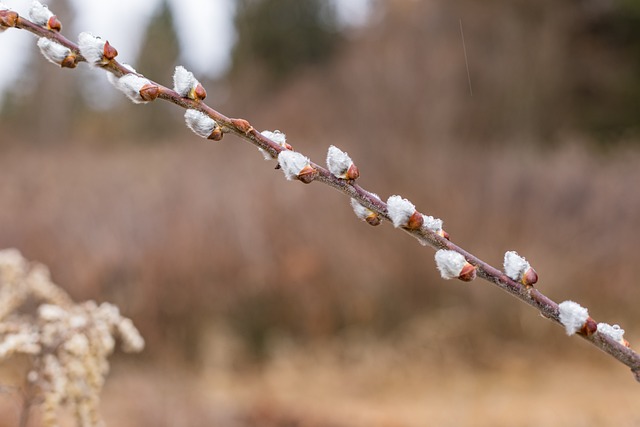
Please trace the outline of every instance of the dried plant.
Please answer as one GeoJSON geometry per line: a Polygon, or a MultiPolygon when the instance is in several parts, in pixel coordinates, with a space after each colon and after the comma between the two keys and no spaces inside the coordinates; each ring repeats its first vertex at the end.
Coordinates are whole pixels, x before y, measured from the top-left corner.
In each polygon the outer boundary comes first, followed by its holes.
{"type": "Polygon", "coordinates": [[[29,358],[30,366],[26,379],[25,402],[21,418],[21,425],[26,425],[31,404],[41,400],[43,409],[43,425],[48,426],[58,426],[58,411],[66,404],[72,409],[79,426],[98,426],[102,424],[98,411],[100,395],[109,367],[108,358],[114,351],[116,339],[120,339],[124,351],[133,352],[141,351],[145,342],[130,319],[121,316],[117,307],[107,303],[97,304],[92,301],[75,304],[67,293],[51,281],[48,269],[43,265],[29,262],[15,249],[0,250],[0,361],[10,360],[14,356],[22,354],[29,358]],[[29,301],[35,301],[38,305],[36,312],[31,314],[20,310],[29,301]]]}
{"type": "Polygon", "coordinates": [[[25,29],[40,38],[39,45],[44,55],[49,61],[64,67],[73,68],[81,61],[105,70],[111,83],[135,103],[146,103],[159,99],[166,100],[186,109],[185,118],[187,126],[199,136],[217,141],[227,134],[232,134],[258,147],[267,160],[277,160],[277,168],[282,169],[287,180],[298,180],[304,183],[318,182],[326,184],[350,197],[356,215],[374,227],[385,220],[416,238],[423,245],[427,245],[437,250],[435,260],[443,278],[471,281],[478,277],[492,283],[538,310],[542,316],[564,326],[569,335],[577,334],[630,368],[640,382],[640,357],[623,338],[624,331],[617,325],[597,324],[588,314],[587,310],[576,303],[569,301],[558,304],[535,288],[539,276],[525,259],[512,250],[505,253],[503,270],[493,267],[453,243],[441,220],[419,212],[410,201],[398,195],[390,196],[386,202],[375,194],[360,187],[356,182],[360,172],[348,155],[336,147],[329,147],[326,169],[295,150],[287,143],[285,135],[278,131],[257,131],[247,120],[229,118],[204,103],[206,91],[193,74],[180,66],[176,67],[173,90],[145,77],[129,66],[116,61],[117,50],[106,41],[86,33],[80,34],[78,45],[60,34],[61,25],[55,14],[41,12],[42,6],[34,1],[32,19],[28,20],[7,9],[0,11],[0,25],[9,28],[25,29]]]}

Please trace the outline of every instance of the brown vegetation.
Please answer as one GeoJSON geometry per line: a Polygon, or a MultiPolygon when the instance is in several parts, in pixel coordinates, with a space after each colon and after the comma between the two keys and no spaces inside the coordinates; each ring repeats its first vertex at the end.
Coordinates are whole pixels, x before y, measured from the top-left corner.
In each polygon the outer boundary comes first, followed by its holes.
{"type": "MultiPolygon", "coordinates": [[[[528,425],[514,415],[540,405],[547,411],[530,419],[532,425],[623,425],[637,422],[638,412],[628,398],[638,393],[626,370],[584,348],[524,306],[482,283],[444,283],[436,272],[431,253],[387,226],[372,228],[356,220],[346,199],[325,188],[288,183],[251,147],[227,136],[221,143],[201,142],[185,129],[152,145],[134,144],[136,137],[120,133],[109,113],[90,120],[62,144],[36,147],[23,140],[29,131],[14,127],[10,142],[3,131],[0,190],[0,247],[18,247],[28,258],[43,261],[74,298],[115,302],[140,328],[148,343],[149,369],[123,365],[107,388],[105,416],[114,425],[127,425],[116,414],[121,411],[136,420],[130,425],[198,425],[423,425],[429,420],[441,425],[528,425]],[[130,390],[143,401],[133,406],[120,390],[130,390]],[[172,418],[163,416],[164,401],[171,401],[172,418]],[[615,400],[617,408],[591,403],[607,399],[615,400]],[[511,400],[515,389],[522,401],[511,400]]],[[[640,340],[637,329],[640,266],[637,262],[640,198],[632,183],[639,182],[638,150],[621,145],[605,153],[595,150],[559,97],[572,100],[570,80],[576,73],[563,41],[571,41],[563,26],[574,9],[537,5],[540,20],[519,26],[521,6],[480,9],[443,2],[394,2],[384,19],[346,44],[329,65],[302,71],[279,91],[257,100],[239,87],[222,107],[232,115],[247,117],[256,127],[286,131],[292,145],[320,161],[331,143],[349,152],[361,170],[360,183],[384,197],[398,193],[411,199],[423,212],[443,218],[455,241],[497,266],[506,250],[515,249],[528,258],[541,276],[538,287],[557,300],[576,299],[601,320],[622,324],[632,345],[640,340]],[[458,24],[463,17],[475,95],[469,96],[458,24]]],[[[127,106],[114,116],[135,118],[141,107],[127,106]]],[[[142,70],[160,82],[170,79],[142,70]]]]}

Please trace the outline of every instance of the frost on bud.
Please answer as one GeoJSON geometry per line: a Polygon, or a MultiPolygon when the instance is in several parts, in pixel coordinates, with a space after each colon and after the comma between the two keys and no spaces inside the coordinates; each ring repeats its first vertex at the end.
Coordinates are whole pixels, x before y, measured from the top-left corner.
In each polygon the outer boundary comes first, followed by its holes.
{"type": "Polygon", "coordinates": [[[387,208],[388,214],[393,223],[394,227],[405,227],[413,230],[421,228],[424,220],[423,215],[416,211],[415,206],[409,201],[397,195],[395,195],[388,198],[387,203],[387,208]]]}
{"type": "Polygon", "coordinates": [[[559,304],[559,320],[565,328],[568,336],[570,336],[582,330],[583,326],[585,326],[590,318],[587,309],[572,301],[565,301],[559,304]]]}
{"type": "Polygon", "coordinates": [[[609,336],[611,338],[615,341],[625,346],[629,347],[629,343],[625,338],[624,340],[624,335],[625,331],[619,325],[615,324],[613,326],[606,323],[597,323],[597,329],[598,333],[609,336]]]}
{"type": "Polygon", "coordinates": [[[117,50],[111,46],[108,42],[92,35],[86,32],[81,32],[78,38],[78,44],[81,53],[90,64],[99,65],[105,65],[115,58],[117,55],[117,50]]]}
{"type": "Polygon", "coordinates": [[[222,135],[216,122],[212,118],[198,110],[192,109],[188,109],[185,113],[185,120],[187,127],[200,136],[204,138],[216,140],[221,139],[222,135]]]}
{"type": "Polygon", "coordinates": [[[68,48],[58,43],[44,37],[43,37],[38,40],[37,44],[42,54],[49,62],[67,68],[75,68],[76,64],[75,60],[76,58],[75,54],[68,48]]]}
{"type": "MultiPolygon", "coordinates": [[[[286,135],[278,130],[272,131],[274,132],[268,131],[262,131],[261,134],[265,137],[271,140],[287,150],[292,150],[292,146],[286,142],[286,135]]],[[[262,154],[265,160],[270,160],[274,159],[270,153],[262,148],[257,148],[262,154]]]]}
{"type": "Polygon", "coordinates": [[[191,72],[187,71],[183,66],[177,66],[173,76],[174,86],[174,90],[183,97],[189,98],[193,100],[203,100],[206,96],[206,92],[204,88],[194,76],[191,72]]]}
{"type": "Polygon", "coordinates": [[[46,5],[44,5],[38,1],[33,1],[31,7],[29,11],[29,16],[32,21],[37,25],[45,27],[50,30],[59,31],[61,30],[62,26],[60,22],[56,16],[50,11],[46,5]]]}
{"type": "Polygon", "coordinates": [[[283,171],[287,180],[297,179],[305,183],[310,183],[314,179],[318,172],[312,167],[308,158],[301,154],[293,151],[285,150],[278,154],[278,162],[283,171]]]}
{"type": "Polygon", "coordinates": [[[381,219],[377,213],[364,206],[360,203],[355,198],[351,198],[351,205],[357,217],[362,220],[373,226],[377,226],[381,223],[381,219]]]}
{"type": "Polygon", "coordinates": [[[338,178],[354,180],[359,177],[359,171],[347,153],[332,145],[328,148],[327,161],[327,165],[329,170],[334,176],[338,178]]]}
{"type": "Polygon", "coordinates": [[[519,255],[514,251],[509,251],[505,253],[504,260],[504,270],[506,275],[513,280],[521,283],[527,286],[531,286],[538,282],[538,277],[536,272],[525,259],[519,255]]]}
{"type": "Polygon", "coordinates": [[[450,279],[456,278],[463,281],[472,281],[476,276],[476,267],[469,263],[462,254],[452,250],[441,249],[436,252],[435,259],[437,266],[442,278],[449,280],[450,279]]]}

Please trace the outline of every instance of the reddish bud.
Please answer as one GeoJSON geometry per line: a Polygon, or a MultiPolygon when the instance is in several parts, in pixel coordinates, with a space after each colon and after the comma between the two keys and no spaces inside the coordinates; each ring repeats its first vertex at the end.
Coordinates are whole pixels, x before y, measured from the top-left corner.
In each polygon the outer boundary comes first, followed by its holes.
{"type": "Polygon", "coordinates": [[[253,128],[247,120],[241,119],[231,119],[231,122],[236,129],[241,132],[245,134],[245,135],[249,133],[253,128]]]}
{"type": "Polygon", "coordinates": [[[197,100],[203,100],[206,98],[207,94],[205,89],[199,82],[193,90],[194,99],[197,100]]]}
{"type": "Polygon", "coordinates": [[[533,286],[538,280],[538,276],[536,271],[531,267],[530,267],[523,274],[520,282],[526,286],[533,286]]]}
{"type": "Polygon", "coordinates": [[[444,238],[448,240],[450,240],[450,236],[448,232],[447,233],[444,229],[440,229],[437,234],[444,238]]]}
{"type": "Polygon", "coordinates": [[[306,184],[310,183],[314,180],[317,175],[317,170],[312,167],[311,165],[307,165],[298,173],[297,178],[302,182],[306,184]]]}
{"type": "Polygon", "coordinates": [[[76,68],[77,64],[77,58],[75,54],[76,53],[71,53],[65,57],[60,64],[62,68],[76,68]]]}
{"type": "Polygon", "coordinates": [[[583,325],[580,331],[582,334],[588,337],[592,336],[597,330],[597,325],[595,321],[595,320],[590,317],[589,316],[583,325]]]}
{"type": "Polygon", "coordinates": [[[473,265],[467,262],[462,269],[459,276],[458,275],[458,279],[462,281],[469,282],[475,279],[476,277],[476,267],[473,265]]]}
{"type": "Polygon", "coordinates": [[[359,171],[356,165],[355,164],[351,164],[346,173],[346,179],[353,180],[357,179],[359,176],[359,171]]]}
{"type": "Polygon", "coordinates": [[[151,101],[155,100],[158,96],[160,92],[159,88],[157,85],[151,84],[147,84],[143,85],[139,92],[141,97],[144,101],[151,101]]]}
{"type": "Polygon", "coordinates": [[[58,32],[62,30],[62,25],[56,15],[52,15],[49,19],[47,23],[47,28],[54,31],[58,32]]]}
{"type": "Polygon", "coordinates": [[[368,224],[372,226],[376,226],[380,225],[381,221],[381,220],[378,214],[374,212],[371,212],[365,219],[365,220],[368,224]]]}
{"type": "Polygon", "coordinates": [[[293,147],[289,144],[285,142],[284,144],[284,148],[288,150],[293,150],[293,147]]]}
{"type": "Polygon", "coordinates": [[[420,212],[416,211],[411,215],[405,227],[412,230],[416,230],[421,228],[423,224],[424,221],[423,216],[420,212]]]}
{"type": "Polygon", "coordinates": [[[108,60],[109,61],[113,60],[118,54],[117,50],[106,41],[104,46],[103,53],[104,59],[108,60]]]}
{"type": "Polygon", "coordinates": [[[16,12],[9,10],[0,10],[0,26],[11,28],[11,27],[15,27],[17,22],[19,18],[19,14],[16,12]]]}
{"type": "Polygon", "coordinates": [[[224,134],[222,130],[219,126],[216,126],[209,137],[208,138],[208,139],[216,141],[220,141],[223,138],[224,134]]]}

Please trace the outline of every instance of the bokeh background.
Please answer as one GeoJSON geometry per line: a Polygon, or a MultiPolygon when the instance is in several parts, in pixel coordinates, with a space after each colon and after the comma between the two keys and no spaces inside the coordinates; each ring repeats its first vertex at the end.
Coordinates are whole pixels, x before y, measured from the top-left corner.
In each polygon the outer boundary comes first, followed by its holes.
{"type": "MultiPolygon", "coordinates": [[[[136,107],[106,84],[104,73],[81,65],[77,70],[59,70],[40,57],[31,34],[12,30],[0,34],[2,105],[0,120],[0,248],[16,247],[28,258],[48,264],[55,280],[79,300],[110,301],[135,320],[148,342],[143,355],[116,355],[103,397],[102,413],[110,426],[569,426],[640,426],[640,389],[624,366],[542,318],[535,311],[481,280],[468,284],[441,281],[433,264],[433,252],[388,225],[372,228],[356,219],[345,197],[324,186],[288,182],[253,147],[231,136],[218,143],[198,139],[183,125],[181,109],[162,102],[136,107]]],[[[173,67],[181,63],[192,69],[208,89],[208,104],[229,116],[247,118],[257,129],[282,130],[293,146],[321,164],[330,143],[348,151],[361,170],[360,184],[385,198],[394,193],[411,199],[421,211],[442,218],[455,243],[499,267],[505,250],[518,250],[539,271],[539,288],[555,300],[573,299],[588,307],[595,320],[621,324],[632,346],[640,341],[640,191],[640,2],[636,0],[515,1],[427,0],[269,0],[98,2],[53,0],[48,3],[62,20],[67,37],[86,29],[111,40],[125,61],[152,79],[170,86],[173,67]]],[[[0,426],[17,426],[20,398],[0,393],[0,426]]],[[[5,0],[8,5],[26,12],[29,2],[5,0]]]]}

